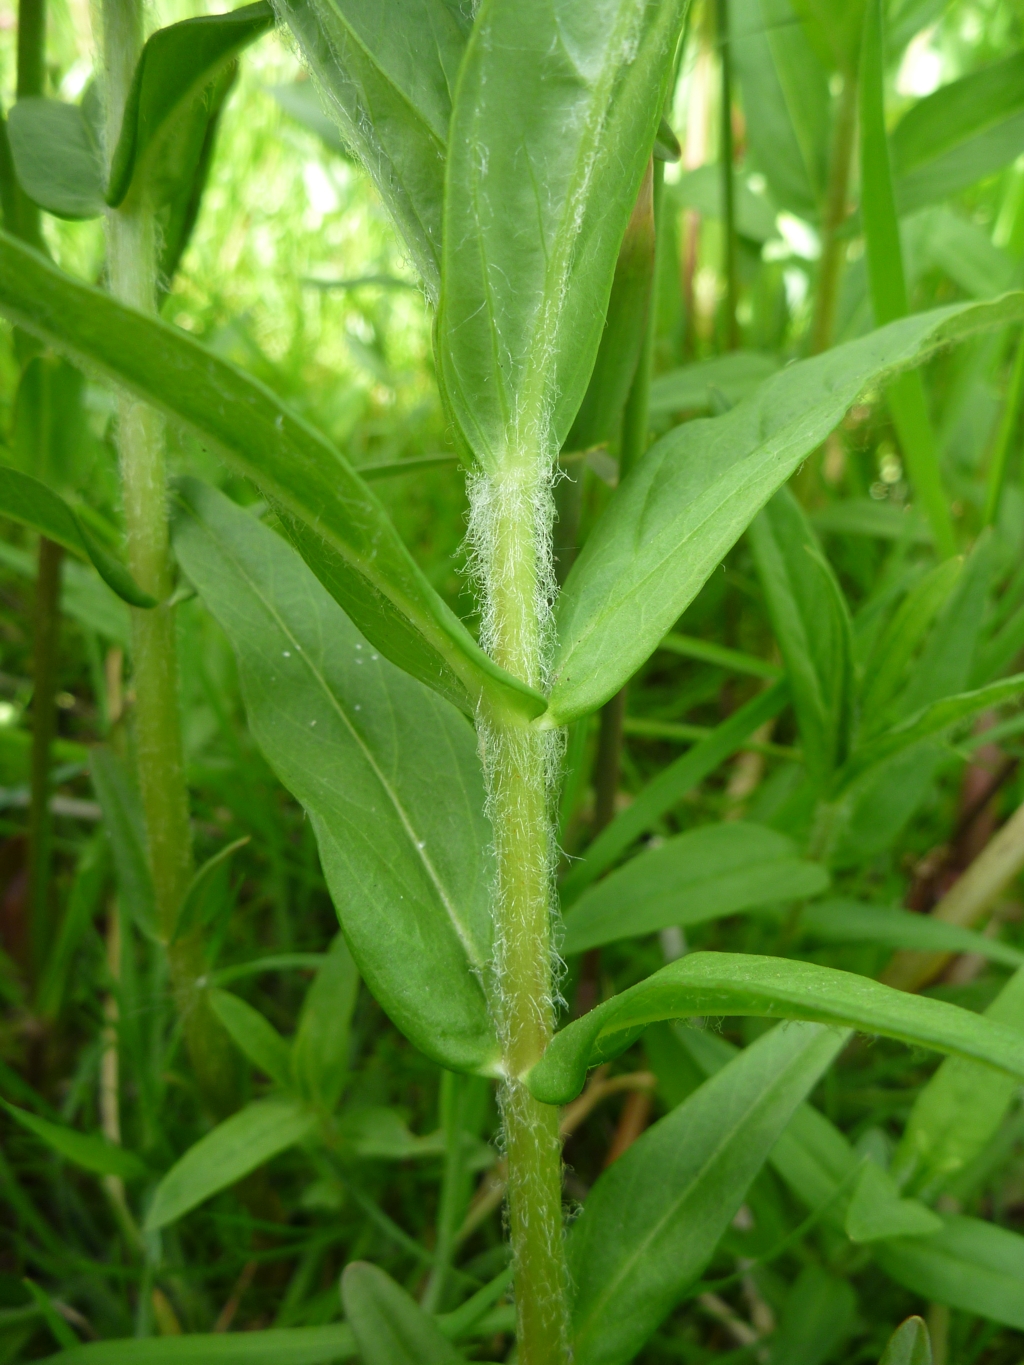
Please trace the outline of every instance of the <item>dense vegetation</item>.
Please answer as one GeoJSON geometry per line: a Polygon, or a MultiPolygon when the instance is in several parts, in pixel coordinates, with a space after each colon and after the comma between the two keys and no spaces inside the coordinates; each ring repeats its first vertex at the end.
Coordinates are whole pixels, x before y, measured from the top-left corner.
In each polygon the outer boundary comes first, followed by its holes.
{"type": "Polygon", "coordinates": [[[443,1365],[463,1359],[539,1365],[754,1361],[782,1365],[1015,1365],[1024,1349],[1024,747],[1024,334],[1024,12],[1014,0],[286,0],[216,15],[167,0],[144,14],[135,0],[21,0],[3,48],[0,285],[0,1362],[443,1365]]]}

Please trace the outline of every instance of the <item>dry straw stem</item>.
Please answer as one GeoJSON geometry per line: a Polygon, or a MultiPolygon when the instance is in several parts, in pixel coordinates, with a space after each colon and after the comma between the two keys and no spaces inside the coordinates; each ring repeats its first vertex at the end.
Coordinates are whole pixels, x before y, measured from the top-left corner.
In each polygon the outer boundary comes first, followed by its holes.
{"type": "MultiPolygon", "coordinates": [[[[1024,805],[1023,803],[935,907],[931,916],[943,922],[967,928],[973,927],[990,907],[1012,878],[1024,868],[1024,805]]],[[[954,954],[903,950],[895,954],[881,979],[885,984],[907,991],[916,991],[936,979],[950,961],[954,954]]]]}

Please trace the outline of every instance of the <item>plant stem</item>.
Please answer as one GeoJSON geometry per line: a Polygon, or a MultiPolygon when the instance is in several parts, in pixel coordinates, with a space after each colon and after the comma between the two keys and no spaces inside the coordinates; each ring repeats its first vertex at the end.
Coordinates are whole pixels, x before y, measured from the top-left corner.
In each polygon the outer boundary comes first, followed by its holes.
{"type": "MultiPolygon", "coordinates": [[[[496,853],[494,1007],[503,1048],[505,1075],[500,1096],[508,1164],[509,1218],[516,1291],[519,1360],[524,1365],[565,1365],[568,1359],[567,1284],[562,1230],[560,1141],[557,1109],[534,1100],[521,1078],[543,1055],[553,1031],[551,903],[554,846],[548,800],[554,741],[513,714],[493,713],[480,717],[496,853]]],[[[544,634],[548,609],[551,520],[547,470],[512,460],[494,476],[480,475],[473,487],[474,523],[482,564],[487,644],[497,663],[537,687],[543,682],[544,634]]]]}
{"type": "Polygon", "coordinates": [[[721,108],[720,143],[719,155],[721,174],[723,241],[726,281],[726,349],[737,350],[740,341],[737,311],[738,301],[738,265],[735,208],[734,153],[732,127],[731,63],[730,56],[728,0],[717,0],[716,17],[720,57],[721,80],[720,95],[721,108]]]}
{"type": "MultiPolygon", "coordinates": [[[[220,1114],[234,1106],[234,1067],[230,1045],[215,1021],[205,993],[197,984],[204,968],[198,931],[173,942],[177,914],[192,874],[192,852],[178,694],[178,671],[174,611],[167,603],[172,588],[163,419],[143,403],[122,393],[118,399],[118,441],[129,565],[136,582],[161,604],[151,610],[131,608],[132,652],[136,700],[134,725],[139,778],[160,936],[168,946],[172,981],[189,1054],[207,1105],[220,1114]]],[[[156,312],[157,255],[154,213],[143,197],[130,194],[124,207],[107,215],[108,285],[115,298],[143,312],[156,312]]],[[[144,41],[140,0],[104,0],[104,43],[107,77],[108,145],[115,145],[131,81],[144,41]]]]}
{"type": "Polygon", "coordinates": [[[839,99],[830,152],[828,185],[823,226],[822,254],[819,267],[810,348],[811,354],[820,354],[832,345],[839,291],[846,251],[846,242],[842,230],[848,215],[849,182],[857,124],[857,83],[853,73],[845,73],[839,99]]]}
{"type": "Polygon", "coordinates": [[[1022,332],[1015,357],[989,471],[984,512],[984,525],[994,525],[997,518],[1006,472],[1011,442],[1018,419],[1022,393],[1024,389],[1024,332],[1022,332]]]}
{"type": "Polygon", "coordinates": [[[33,980],[38,980],[50,945],[52,927],[50,917],[50,876],[52,819],[49,806],[50,790],[51,749],[56,727],[57,654],[60,620],[61,572],[64,552],[61,547],[42,536],[39,543],[34,613],[31,778],[28,837],[29,908],[31,931],[31,964],[33,980]]]}

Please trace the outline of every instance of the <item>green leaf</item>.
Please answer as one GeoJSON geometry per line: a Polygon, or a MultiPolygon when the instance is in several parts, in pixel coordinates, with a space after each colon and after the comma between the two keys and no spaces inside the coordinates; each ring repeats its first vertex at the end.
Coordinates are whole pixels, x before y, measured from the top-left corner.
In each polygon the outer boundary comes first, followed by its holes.
{"type": "Polygon", "coordinates": [[[799,15],[815,53],[826,66],[840,70],[847,79],[856,80],[863,24],[864,0],[793,0],[793,8],[799,15]]]}
{"type": "MultiPolygon", "coordinates": [[[[913,1190],[930,1199],[984,1149],[1001,1125],[1020,1086],[1010,1077],[961,1058],[946,1058],[916,1098],[893,1162],[894,1173],[913,1190]]],[[[1024,1033],[1024,970],[1018,970],[984,1013],[988,1018],[1024,1033]]]]}
{"type": "Polygon", "coordinates": [[[1024,953],[1010,945],[982,934],[895,906],[877,906],[847,898],[829,899],[802,908],[799,919],[799,928],[817,941],[843,943],[873,943],[899,949],[981,954],[985,958],[1016,968],[1024,964],[1024,953]]]}
{"type": "Polygon", "coordinates": [[[471,712],[484,692],[500,704],[535,715],[543,709],[543,698],[494,664],[430,585],[401,540],[377,499],[335,448],[259,383],[171,326],[121,305],[99,291],[78,283],[8,235],[0,233],[0,310],[48,343],[132,391],[185,426],[244,476],[254,480],[273,504],[316,574],[369,638],[388,657],[471,712]]]}
{"type": "Polygon", "coordinates": [[[723,394],[731,406],[744,399],[780,368],[778,358],[758,352],[736,351],[701,361],[658,375],[651,382],[650,411],[653,417],[676,413],[708,411],[712,406],[710,391],[712,387],[723,394]]]}
{"type": "Polygon", "coordinates": [[[478,12],[462,66],[450,131],[445,199],[443,285],[438,320],[438,350],[446,399],[475,457],[489,472],[520,462],[543,469],[564,442],[585,393],[600,343],[618,252],[657,133],[684,12],[682,0],[608,0],[598,5],[580,5],[577,0],[488,0],[478,12]]]}
{"type": "Polygon", "coordinates": [[[601,1005],[557,1034],[543,1057],[526,1076],[534,1096],[546,1103],[567,1103],[581,1091],[588,1067],[618,1055],[650,1023],[660,1019],[715,1015],[746,1015],[808,1020],[854,1028],[979,1061],[1024,1078],[1024,1036],[944,1002],[906,994],[865,977],[804,962],[740,954],[699,951],[673,962],[642,982],[601,1005]]]}
{"type": "Polygon", "coordinates": [[[567,451],[584,450],[619,438],[624,408],[636,371],[647,329],[648,307],[655,265],[655,229],[652,173],[648,172],[644,178],[620,248],[599,347],[586,392],[565,442],[567,451]]]}
{"type": "Polygon", "coordinates": [[[356,1357],[357,1350],[351,1329],[345,1323],[325,1326],[262,1330],[257,1332],[202,1334],[105,1341],[86,1344],[47,1358],[41,1365],[326,1365],[356,1357]]]}
{"type": "Polygon", "coordinates": [[[881,735],[857,747],[849,761],[836,776],[836,790],[843,791],[874,767],[927,738],[940,734],[960,722],[985,710],[999,706],[1020,696],[1024,689],[1024,674],[1018,674],[982,688],[944,698],[931,704],[881,735]]]}
{"type": "Polygon", "coordinates": [[[457,6],[438,0],[325,0],[282,0],[281,11],[319,82],[344,140],[365,166],[407,244],[432,301],[436,303],[440,290],[444,181],[452,97],[467,38],[467,24],[457,6]]]}
{"type": "MultiPolygon", "coordinates": [[[[671,196],[682,207],[694,209],[704,217],[721,219],[724,215],[721,201],[723,188],[721,168],[717,163],[708,163],[684,174],[667,188],[671,196]]],[[[735,226],[738,234],[752,242],[762,243],[776,237],[776,210],[763,194],[757,194],[750,188],[747,178],[739,173],[734,173],[735,226]]],[[[693,369],[721,364],[727,372],[734,368],[742,372],[742,360],[730,367],[727,363],[740,357],[749,361],[763,358],[753,353],[736,352],[687,367],[693,369]]],[[[778,368],[777,363],[769,366],[761,378],[778,368]]]]}
{"type": "Polygon", "coordinates": [[[225,846],[209,858],[193,876],[185,892],[175,925],[174,939],[182,938],[194,925],[203,923],[208,893],[218,874],[226,865],[235,852],[250,842],[250,836],[245,836],[225,846]]]}
{"type": "Polygon", "coordinates": [[[484,818],[482,777],[472,729],[446,702],[379,657],[283,540],[214,490],[190,480],[182,486],[183,511],[174,532],[181,564],[235,648],[251,731],[279,777],[310,813],[325,873],[349,946],[368,987],[406,1035],[427,1054],[450,1068],[490,1071],[499,1053],[483,989],[491,951],[489,828],[484,818]]]}
{"type": "Polygon", "coordinates": [[[2,1108],[17,1122],[36,1136],[60,1156],[95,1174],[118,1176],[128,1181],[151,1174],[146,1165],[138,1156],[111,1142],[101,1135],[87,1135],[61,1124],[52,1123],[1,1100],[2,1108]]]}
{"type": "Polygon", "coordinates": [[[138,587],[125,567],[98,544],[71,507],[45,484],[34,478],[4,465],[0,465],[0,514],[29,527],[82,558],[90,561],[110,588],[132,606],[148,608],[156,605],[156,600],[138,587]]]}
{"type": "Polygon", "coordinates": [[[943,1228],[942,1219],[917,1200],[900,1198],[895,1181],[871,1159],[864,1162],[846,1213],[845,1230],[851,1240],[858,1243],[872,1243],[886,1238],[927,1236],[943,1228]]]}
{"type": "Polygon", "coordinates": [[[891,146],[898,204],[901,212],[943,200],[1003,167],[1024,151],[1024,53],[1019,52],[944,86],[912,106],[893,130],[891,146]]]}
{"type": "Polygon", "coordinates": [[[783,680],[774,684],[740,707],[706,737],[655,777],[629,806],[602,831],[589,847],[585,858],[571,869],[563,879],[560,890],[563,905],[567,906],[635,841],[702,780],[738,749],[761,724],[777,715],[788,701],[788,684],[783,680]]]}
{"type": "Polygon", "coordinates": [[[828,874],[821,865],[801,860],[792,841],[779,833],[753,824],[729,822],[688,831],[638,856],[581,895],[565,917],[562,951],[568,955],[623,938],[638,936],[672,925],[691,925],[762,905],[817,895],[828,886],[828,874]]]}
{"type": "Polygon", "coordinates": [[[381,1269],[368,1263],[357,1261],[349,1264],[342,1275],[341,1292],[345,1316],[353,1331],[364,1365],[458,1365],[462,1358],[429,1315],[381,1269]]]}
{"type": "Polygon", "coordinates": [[[340,1099],[348,1075],[350,1046],[350,1025],[359,987],[358,971],[341,933],[332,942],[330,950],[306,994],[291,1051],[291,1072],[299,1092],[309,1101],[330,1111],[334,1109],[340,1099]]]}
{"type": "Polygon", "coordinates": [[[830,103],[827,71],[823,68],[787,0],[731,0],[730,11],[731,53],[747,109],[757,113],[746,121],[751,160],[766,177],[774,202],[812,220],[818,216],[826,189],[830,103]]]}
{"type": "MultiPolygon", "coordinates": [[[[872,306],[876,326],[906,316],[908,305],[900,235],[893,189],[884,103],[884,25],[882,0],[866,0],[860,75],[861,208],[872,306]]],[[[888,401],[911,480],[927,514],[939,552],[945,557],[955,553],[956,541],[939,467],[938,452],[930,421],[922,380],[919,375],[899,375],[889,386],[888,401]]]]}
{"type": "Polygon", "coordinates": [[[777,1328],[771,1339],[770,1361],[775,1365],[821,1365],[834,1356],[853,1326],[856,1309],[856,1295],[848,1280],[841,1279],[812,1262],[803,1268],[785,1299],[777,1328]]]}
{"type": "Polygon", "coordinates": [[[100,216],[104,210],[104,186],[105,172],[99,134],[85,107],[35,96],[19,99],[8,115],[8,135],[18,181],[30,199],[48,212],[65,219],[86,219],[100,216]]]}
{"type": "Polygon", "coordinates": [[[750,526],[751,544],[765,593],[775,636],[784,660],[793,704],[800,730],[804,760],[811,775],[821,782],[843,762],[848,752],[853,721],[854,684],[852,627],[843,594],[794,495],[782,488],[750,526]]]}
{"type": "Polygon", "coordinates": [[[238,52],[274,27],[273,9],[265,0],[228,13],[199,16],[160,29],[146,41],[133,76],[118,138],[112,157],[105,201],[112,207],[119,207],[130,193],[160,203],[185,178],[189,179],[209,120],[202,96],[225,66],[238,52]]]}
{"type": "Polygon", "coordinates": [[[776,1028],[743,1052],[668,1115],[646,1131],[599,1179],[573,1227],[568,1246],[571,1278],[576,1287],[573,1323],[576,1365],[618,1365],[631,1360],[705,1266],[790,1116],[847,1040],[841,1031],[805,1026],[776,1028]]]}
{"type": "Polygon", "coordinates": [[[955,557],[936,566],[907,594],[880,637],[865,668],[861,700],[863,729],[878,728],[878,722],[903,679],[905,671],[925,633],[951,593],[963,566],[962,559],[955,557]]]}
{"type": "Polygon", "coordinates": [[[1024,296],[1014,294],[994,304],[969,304],[908,317],[817,357],[791,364],[723,417],[691,421],[662,437],[626,478],[577,559],[555,608],[559,636],[548,719],[558,725],[597,708],[617,692],[654,650],[755,515],[807,455],[824,440],[865,387],[922,360],[939,347],[982,327],[1001,325],[1024,312],[1024,296]]]}
{"type": "Polygon", "coordinates": [[[358,1158],[401,1161],[420,1158],[435,1158],[445,1155],[444,1131],[422,1137],[413,1135],[397,1110],[380,1106],[350,1107],[346,1105],[338,1120],[337,1130],[340,1143],[358,1158]]]}
{"type": "Polygon", "coordinates": [[[266,87],[268,91],[286,114],[318,137],[329,150],[347,159],[351,159],[351,154],[347,145],[340,137],[337,126],[326,110],[326,100],[321,98],[316,84],[308,79],[300,79],[289,83],[266,87]]]}
{"type": "Polygon", "coordinates": [[[889,1340],[879,1365],[932,1365],[932,1356],[929,1335],[924,1321],[919,1317],[914,1316],[907,1319],[896,1331],[889,1340]]]}
{"type": "Polygon", "coordinates": [[[878,1244],[874,1253],[883,1270],[897,1283],[926,1298],[1024,1331],[1024,1238],[988,1222],[966,1217],[948,1218],[942,1231],[926,1238],[896,1239],[878,1244]]]}
{"type": "Polygon", "coordinates": [[[148,859],[140,798],[124,765],[111,749],[97,745],[90,752],[90,773],[94,790],[103,812],[104,826],[111,843],[121,906],[130,915],[141,932],[152,941],[160,942],[155,895],[148,859]]]}
{"type": "Polygon", "coordinates": [[[289,1044],[260,1012],[236,995],[219,989],[212,989],[209,994],[210,1003],[215,1015],[243,1054],[261,1071],[285,1090],[292,1089],[291,1049],[289,1044]]]}
{"type": "Polygon", "coordinates": [[[158,1184],[145,1221],[145,1231],[153,1232],[173,1222],[216,1193],[230,1186],[310,1134],[316,1123],[314,1112],[296,1099],[276,1096],[249,1104],[216,1127],[186,1151],[158,1184]]]}

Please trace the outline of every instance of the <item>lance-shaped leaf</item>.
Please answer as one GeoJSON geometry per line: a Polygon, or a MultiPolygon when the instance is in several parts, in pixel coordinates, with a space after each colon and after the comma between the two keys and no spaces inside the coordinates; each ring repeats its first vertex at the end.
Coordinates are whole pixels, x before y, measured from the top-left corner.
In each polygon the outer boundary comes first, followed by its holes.
{"type": "Polygon", "coordinates": [[[942,1231],[927,1237],[895,1239],[878,1244],[874,1251],[879,1264],[891,1278],[920,1296],[1024,1331],[1024,1238],[996,1225],[969,1217],[954,1217],[946,1220],[942,1231]]]}
{"type": "MultiPolygon", "coordinates": [[[[473,732],[462,716],[437,696],[381,658],[339,609],[287,543],[210,487],[188,480],[182,488],[183,510],[175,528],[175,546],[183,567],[236,650],[250,729],[278,776],[310,813],[327,882],[352,954],[367,985],[405,1034],[428,1055],[452,1069],[492,1071],[498,1052],[483,987],[491,952],[489,829],[483,814],[483,782],[473,732]]],[[[296,1079],[323,1097],[336,1081],[312,1078],[307,1059],[296,1068],[296,1079]]],[[[338,1009],[349,986],[339,986],[338,1009]]]]}
{"type": "Polygon", "coordinates": [[[117,1176],[128,1181],[150,1174],[144,1162],[137,1156],[97,1134],[84,1134],[62,1124],[52,1123],[4,1101],[0,1101],[3,1108],[13,1119],[37,1137],[60,1156],[95,1174],[117,1176]]]}
{"type": "Polygon", "coordinates": [[[280,10],[320,83],[346,143],[364,164],[407,243],[433,302],[440,292],[442,221],[446,150],[453,92],[469,28],[458,6],[430,0],[281,0],[280,10]]]}
{"type": "Polygon", "coordinates": [[[891,146],[897,201],[902,214],[928,203],[938,202],[1002,168],[1024,151],[1024,53],[1019,52],[948,84],[914,105],[892,131],[891,146]]]}
{"type": "Polygon", "coordinates": [[[155,1231],[178,1219],[190,1210],[308,1136],[315,1124],[315,1112],[297,1100],[285,1097],[275,1097],[251,1103],[220,1124],[190,1148],[158,1183],[145,1222],[146,1231],[155,1231]]]}
{"type": "Polygon", "coordinates": [[[522,461],[534,466],[552,459],[564,440],[584,396],[600,341],[618,253],[657,132],[684,11],[682,0],[597,0],[584,6],[569,0],[487,0],[477,14],[461,71],[450,129],[444,224],[443,288],[438,323],[438,348],[447,400],[469,445],[486,470],[522,461]]]}
{"type": "Polygon", "coordinates": [[[545,1103],[567,1103],[581,1091],[588,1067],[619,1055],[648,1024],[663,1019],[713,1015],[740,1015],[800,1019],[850,1027],[983,1062],[1024,1079],[1024,1035],[944,1002],[912,996],[855,974],[803,962],[750,955],[703,952],[688,955],[604,1003],[557,1034],[543,1058],[529,1072],[526,1080],[532,1092],[545,1103]]]}
{"type": "Polygon", "coordinates": [[[776,1028],[748,1048],[639,1139],[598,1181],[572,1231],[568,1248],[571,1276],[576,1289],[574,1312],[574,1359],[578,1365],[621,1365],[631,1360],[707,1263],[743,1199],[749,1185],[792,1116],[846,1040],[844,1031],[802,1025],[776,1028]]]}
{"type": "Polygon", "coordinates": [[[253,1064],[285,1090],[292,1089],[291,1062],[291,1050],[288,1043],[259,1011],[237,996],[215,988],[210,995],[211,1008],[236,1045],[253,1064]]]}
{"type": "Polygon", "coordinates": [[[162,28],[148,39],[140,56],[125,105],[121,128],[111,161],[105,202],[117,208],[131,191],[161,198],[160,187],[178,183],[186,166],[195,164],[197,139],[201,143],[208,118],[201,95],[236,54],[274,26],[273,9],[265,0],[226,13],[199,16],[162,28]]]}
{"type": "Polygon", "coordinates": [[[263,1330],[258,1332],[203,1334],[187,1334],[164,1337],[117,1339],[85,1344],[46,1358],[42,1365],[329,1365],[354,1358],[357,1353],[354,1336],[348,1325],[339,1323],[326,1326],[263,1330]]]}
{"type": "Polygon", "coordinates": [[[828,874],[821,865],[800,860],[792,840],[772,830],[748,823],[730,822],[689,831],[639,855],[586,892],[575,902],[565,918],[562,951],[571,954],[620,939],[649,933],[670,925],[690,925],[762,905],[817,895],[828,886],[828,874]]]}
{"type": "Polygon", "coordinates": [[[48,212],[65,219],[86,219],[98,216],[103,212],[105,175],[99,129],[93,124],[85,107],[40,97],[28,97],[18,101],[8,115],[8,136],[18,182],[30,199],[48,212]]]}
{"type": "Polygon", "coordinates": [[[914,1316],[905,1320],[889,1340],[879,1365],[932,1365],[932,1352],[927,1328],[922,1318],[914,1316]]]}
{"type": "Polygon", "coordinates": [[[126,568],[99,544],[70,506],[44,483],[31,476],[0,464],[0,514],[33,529],[81,558],[90,560],[108,586],[124,600],[134,606],[148,608],[156,605],[156,600],[137,586],[126,568]]]}
{"type": "Polygon", "coordinates": [[[73,280],[10,236],[0,233],[0,311],[55,348],[132,391],[184,425],[244,476],[253,479],[280,511],[309,565],[364,633],[387,656],[470,711],[485,691],[498,703],[535,714],[544,708],[540,696],[496,666],[428,583],[375,496],[337,450],[322,435],[287,408],[267,388],[171,326],[119,304],[101,292],[73,280]]]}
{"type": "Polygon", "coordinates": [[[348,1073],[350,1046],[350,1025],[359,987],[359,975],[343,936],[339,933],[306,994],[292,1047],[291,1071],[300,1094],[312,1103],[331,1111],[340,1099],[348,1073]]]}
{"type": "Polygon", "coordinates": [[[122,908],[128,912],[141,932],[154,941],[159,941],[155,892],[146,850],[146,839],[140,797],[122,760],[107,746],[96,746],[90,752],[90,767],[93,786],[103,812],[104,824],[111,846],[122,908]]]}
{"type": "Polygon", "coordinates": [[[633,470],[594,529],[571,572],[556,609],[558,635],[549,718],[556,725],[597,708],[618,691],[657,646],[758,511],[812,450],[820,445],[864,388],[924,359],[937,348],[982,328],[1001,325],[1024,314],[1024,295],[1013,294],[991,303],[961,305],[905,318],[822,355],[789,366],[723,417],[690,422],[663,437],[633,470]]]}
{"type": "Polygon", "coordinates": [[[341,1279],[341,1295],[346,1318],[354,1333],[364,1365],[457,1365],[463,1358],[441,1331],[434,1320],[384,1271],[366,1262],[353,1262],[346,1267],[341,1279]]]}
{"type": "Polygon", "coordinates": [[[828,776],[847,756],[853,723],[854,680],[852,627],[843,594],[810,526],[794,496],[782,488],[753,523],[750,537],[777,641],[782,652],[800,731],[805,764],[818,781],[828,776]]]}

